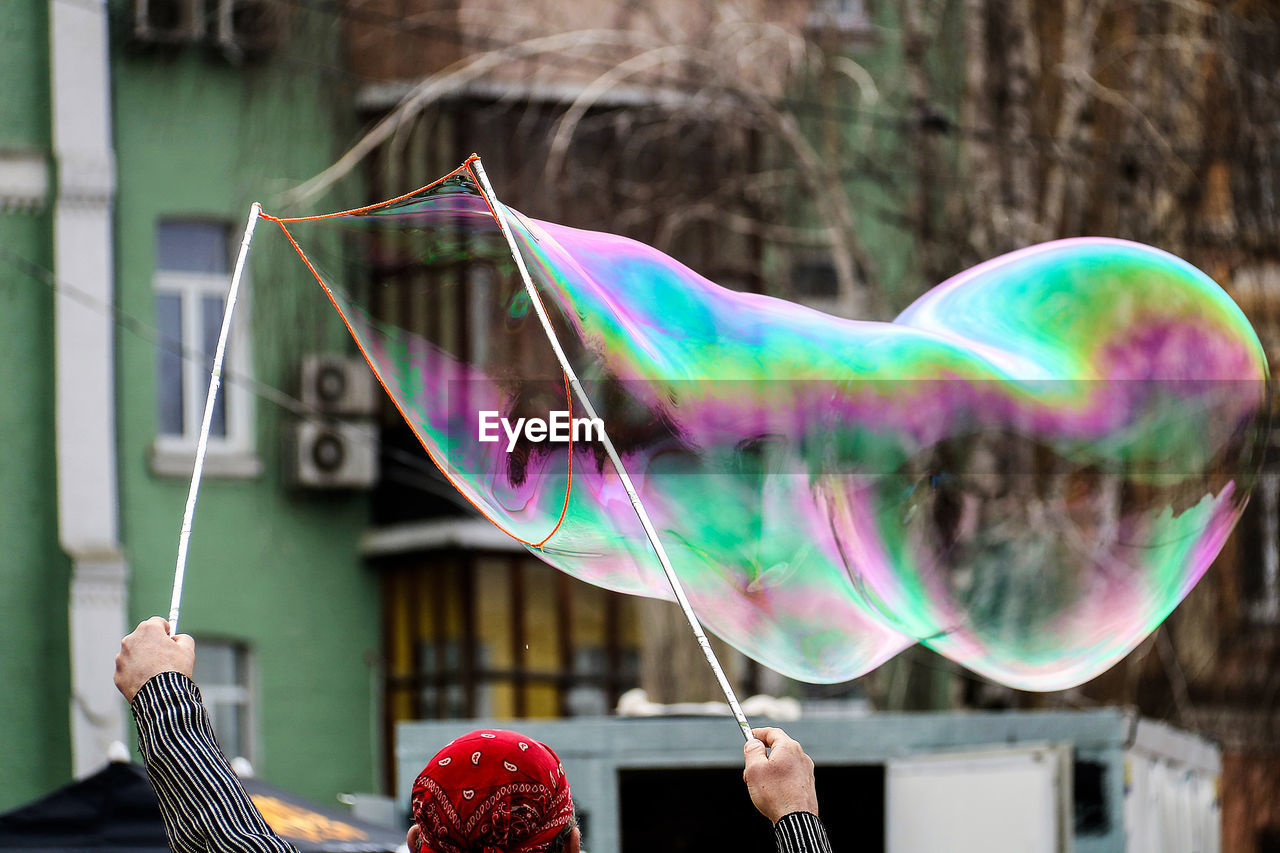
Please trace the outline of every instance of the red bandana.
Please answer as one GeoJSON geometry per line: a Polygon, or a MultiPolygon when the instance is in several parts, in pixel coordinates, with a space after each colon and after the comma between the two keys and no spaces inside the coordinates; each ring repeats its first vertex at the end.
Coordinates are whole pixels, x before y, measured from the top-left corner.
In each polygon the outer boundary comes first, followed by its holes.
{"type": "Polygon", "coordinates": [[[440,853],[541,853],[572,819],[573,807],[568,783],[557,755],[546,745],[515,732],[503,730],[478,730],[454,740],[432,758],[414,783],[411,799],[412,816],[423,833],[424,849],[440,853]]]}

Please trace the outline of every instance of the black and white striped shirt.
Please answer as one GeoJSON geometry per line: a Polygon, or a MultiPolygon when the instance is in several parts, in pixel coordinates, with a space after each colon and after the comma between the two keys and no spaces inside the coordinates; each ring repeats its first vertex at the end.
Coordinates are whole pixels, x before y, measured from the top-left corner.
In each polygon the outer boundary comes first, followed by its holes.
{"type": "Polygon", "coordinates": [[[824,827],[817,815],[807,812],[795,812],[782,817],[774,827],[776,849],[778,853],[832,853],[832,849],[824,827]]]}
{"type": "Polygon", "coordinates": [[[196,684],[178,672],[166,672],[153,677],[138,691],[132,702],[132,712],[137,723],[140,749],[159,802],[170,846],[175,853],[206,853],[210,851],[248,853],[296,853],[296,849],[273,832],[250,799],[217,744],[213,729],[196,684]]]}
{"type": "MultiPolygon", "coordinates": [[[[177,853],[297,853],[293,846],[273,832],[251,800],[218,746],[197,685],[179,672],[165,672],[150,679],[137,693],[131,704],[139,735],[139,746],[159,802],[171,849],[177,853]]],[[[832,853],[824,827],[815,815],[798,811],[784,817],[774,826],[777,853],[832,853]]]]}

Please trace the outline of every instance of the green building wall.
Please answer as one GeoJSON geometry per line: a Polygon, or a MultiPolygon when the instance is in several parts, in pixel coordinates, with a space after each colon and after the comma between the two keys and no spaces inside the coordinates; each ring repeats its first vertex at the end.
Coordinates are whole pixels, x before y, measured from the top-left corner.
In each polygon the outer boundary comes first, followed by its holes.
{"type": "MultiPolygon", "coordinates": [[[[0,210],[0,766],[0,810],[16,805],[60,784],[69,775],[68,708],[70,697],[69,652],[66,627],[69,563],[59,549],[56,522],[53,385],[53,280],[41,272],[51,267],[51,216],[46,204],[34,210],[0,210]]],[[[47,3],[29,2],[8,5],[0,19],[0,82],[0,153],[47,161],[50,144],[50,101],[48,83],[47,3]]]]}
{"type": "MultiPolygon", "coordinates": [[[[263,474],[251,479],[206,479],[201,491],[190,548],[180,629],[195,636],[242,641],[251,649],[258,777],[330,803],[337,792],[376,790],[372,663],[378,650],[377,580],[362,564],[357,545],[368,520],[364,497],[291,492],[283,481],[282,440],[292,417],[266,394],[256,396],[256,437],[263,474]]],[[[118,176],[117,213],[117,293],[122,314],[152,324],[156,224],[167,216],[219,219],[230,224],[238,242],[252,200],[273,211],[273,195],[320,171],[339,153],[338,131],[347,121],[341,98],[315,66],[333,62],[332,22],[298,15],[281,50],[261,63],[234,64],[205,47],[174,51],[117,50],[112,70],[118,176]]],[[[132,622],[167,612],[178,534],[189,478],[156,476],[148,461],[156,430],[156,345],[149,336],[122,331],[117,339],[119,466],[123,541],[131,573],[129,609],[132,622]]],[[[255,380],[296,397],[296,372],[303,352],[347,352],[351,346],[336,314],[272,222],[260,221],[252,248],[248,297],[255,380]]]]}
{"type": "MultiPolygon", "coordinates": [[[[263,473],[250,479],[206,479],[194,522],[181,629],[198,637],[240,641],[251,649],[256,773],[268,782],[329,803],[337,792],[377,790],[374,663],[378,649],[378,581],[359,556],[359,539],[367,524],[367,499],[360,494],[292,492],[284,483],[281,445],[293,416],[274,401],[276,390],[297,396],[296,375],[302,353],[352,351],[341,323],[275,227],[262,221],[254,246],[249,303],[255,379],[267,389],[256,398],[255,439],[263,473]]],[[[156,338],[152,287],[156,223],[171,216],[225,220],[238,236],[252,200],[273,211],[273,196],[324,168],[340,150],[351,114],[341,79],[317,70],[337,66],[337,31],[331,18],[298,14],[288,21],[283,47],[262,62],[233,64],[209,43],[145,50],[130,41],[132,2],[110,0],[113,121],[117,174],[115,217],[115,347],[120,539],[129,566],[129,622],[167,613],[178,534],[189,479],[156,475],[148,459],[156,431],[156,338]]],[[[0,30],[0,156],[31,156],[49,163],[50,189],[46,205],[35,210],[0,210],[0,767],[0,812],[39,797],[71,780],[69,602],[70,563],[58,542],[54,408],[55,371],[51,119],[48,0],[27,0],[6,5],[0,30]]],[[[359,196],[355,187],[316,202],[323,209],[359,196]]]]}
{"type": "MultiPolygon", "coordinates": [[[[131,0],[111,0],[113,119],[117,162],[116,231],[116,364],[120,534],[129,567],[129,620],[166,612],[187,479],[155,475],[148,460],[156,428],[153,284],[156,222],[168,216],[224,219],[238,233],[252,200],[282,215],[311,211],[279,210],[275,196],[328,165],[349,138],[351,79],[338,72],[337,20],[294,6],[283,46],[263,62],[231,63],[209,44],[155,49],[130,41],[131,0]]],[[[202,490],[191,547],[181,629],[200,637],[241,640],[252,649],[258,774],[268,781],[326,801],[339,791],[377,789],[374,673],[379,623],[376,577],[362,565],[357,543],[368,522],[364,497],[291,492],[282,481],[281,443],[291,415],[266,396],[256,398],[256,448],[264,473],[251,479],[208,479],[202,490]]],[[[47,792],[70,779],[68,602],[69,562],[58,545],[55,482],[52,216],[47,206],[34,212],[0,212],[0,765],[0,811],[47,792]]],[[[291,393],[301,353],[351,349],[335,315],[271,222],[261,222],[255,239],[249,307],[257,381],[291,393]]],[[[8,3],[0,20],[0,152],[33,152],[50,157],[48,0],[8,3]]],[[[864,244],[875,247],[887,304],[898,310],[925,287],[910,231],[883,211],[902,211],[904,190],[851,170],[849,189],[864,244]]],[[[851,53],[878,80],[901,79],[902,58],[891,7],[877,4],[882,41],[851,53]]],[[[891,165],[905,144],[899,127],[872,119],[869,159],[891,165]]],[[[843,154],[855,149],[857,104],[847,86],[836,110],[843,154]]],[[[873,112],[901,116],[912,109],[903,86],[887,92],[873,112]]],[[[959,76],[937,73],[934,94],[952,116],[959,76]]],[[[931,56],[931,67],[954,67],[959,38],[943,41],[931,56]]],[[[317,211],[364,199],[357,186],[316,202],[317,211]]],[[[802,99],[822,101],[819,80],[802,99]]],[[[947,139],[938,147],[952,157],[955,143],[947,139]]]]}

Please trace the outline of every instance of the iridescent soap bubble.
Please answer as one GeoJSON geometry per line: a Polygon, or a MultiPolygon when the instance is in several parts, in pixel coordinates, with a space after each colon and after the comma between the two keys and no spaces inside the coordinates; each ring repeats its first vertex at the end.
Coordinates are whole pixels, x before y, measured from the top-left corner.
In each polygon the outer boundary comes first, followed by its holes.
{"type": "Polygon", "coordinates": [[[1239,516],[1259,462],[1267,408],[1266,365],[1261,347],[1239,310],[1207,276],[1172,256],[1149,247],[1114,240],[1082,239],[1045,244],[995,259],[934,289],[894,321],[981,353],[997,371],[993,382],[950,377],[933,393],[936,434],[918,445],[893,475],[872,483],[844,481],[840,538],[884,542],[890,551],[852,568],[890,622],[936,650],[991,678],[1025,689],[1055,689],[1081,682],[1106,669],[1152,632],[1203,575],[1239,516]]]}
{"type": "MultiPolygon", "coordinates": [[[[991,678],[1026,689],[1060,689],[1101,673],[1150,633],[1195,584],[1224,543],[1247,498],[1265,429],[1267,367],[1261,348],[1242,313],[1212,281],[1182,261],[1148,246],[1086,238],[1045,244],[990,261],[938,286],[890,324],[842,320],[778,299],[722,289],[658,252],[626,238],[531,221],[510,210],[513,230],[562,345],[617,447],[697,612],[710,631],[785,676],[831,683],[862,675],[917,640],[991,678]]],[[[484,199],[466,170],[392,205],[287,227],[301,246],[334,245],[333,228],[349,232],[347,254],[309,259],[374,369],[436,464],[479,511],[554,567],[611,590],[663,598],[672,595],[621,485],[597,442],[481,441],[483,416],[551,420],[557,408],[580,416],[484,199]],[[354,258],[372,258],[372,268],[353,275],[344,265],[354,258]]]]}

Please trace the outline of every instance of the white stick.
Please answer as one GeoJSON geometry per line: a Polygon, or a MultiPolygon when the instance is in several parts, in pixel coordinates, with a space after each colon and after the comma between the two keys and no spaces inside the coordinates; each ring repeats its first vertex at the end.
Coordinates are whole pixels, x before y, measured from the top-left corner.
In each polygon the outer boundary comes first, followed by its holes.
{"type": "Polygon", "coordinates": [[[252,204],[230,285],[215,353],[196,452],[194,467],[180,532],[171,603],[168,621],[171,636],[177,633],[187,554],[194,514],[216,399],[221,383],[221,372],[235,304],[254,229],[261,212],[260,203],[252,204]]]}
{"type": "MultiPolygon", "coordinates": [[[[679,604],[746,740],[750,741],[753,737],[749,723],[672,566],[655,530],[611,440],[605,428],[601,433],[601,441],[641,523],[679,604]]],[[[510,249],[531,301],[559,362],[588,417],[599,420],[597,414],[581,385],[561,346],[534,286],[521,253],[510,229],[503,209],[497,200],[479,158],[472,161],[482,191],[491,207],[510,249]]]]}

